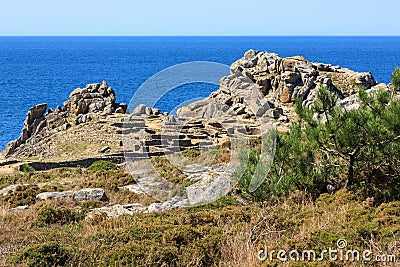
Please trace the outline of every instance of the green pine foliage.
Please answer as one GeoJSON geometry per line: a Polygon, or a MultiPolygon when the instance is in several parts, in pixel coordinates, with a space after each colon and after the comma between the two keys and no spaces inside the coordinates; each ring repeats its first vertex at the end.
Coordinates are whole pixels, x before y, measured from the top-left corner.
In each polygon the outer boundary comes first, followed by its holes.
{"type": "Polygon", "coordinates": [[[328,181],[337,189],[348,187],[362,194],[363,197],[374,197],[379,203],[398,199],[400,182],[398,178],[400,174],[400,161],[399,157],[400,151],[400,101],[392,96],[389,91],[380,90],[368,93],[364,89],[359,89],[360,108],[347,111],[335,105],[335,96],[325,89],[321,89],[316,102],[311,111],[297,104],[297,111],[301,122],[305,128],[304,133],[308,146],[313,147],[315,152],[314,169],[325,174],[328,181]],[[315,119],[316,113],[320,119],[315,119]]]}
{"type": "Polygon", "coordinates": [[[70,252],[66,249],[56,242],[49,242],[47,243],[41,244],[25,248],[17,253],[13,258],[13,263],[20,265],[28,266],[32,267],[59,266],[65,266],[70,258],[70,252]]]}
{"type": "Polygon", "coordinates": [[[400,90],[400,67],[397,66],[392,74],[391,78],[392,84],[392,85],[396,91],[400,90]]]}

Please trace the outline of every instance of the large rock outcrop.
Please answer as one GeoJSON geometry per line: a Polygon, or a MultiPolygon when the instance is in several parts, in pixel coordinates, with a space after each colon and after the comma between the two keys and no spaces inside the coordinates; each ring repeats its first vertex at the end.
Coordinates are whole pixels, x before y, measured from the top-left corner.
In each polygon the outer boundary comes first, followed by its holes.
{"type": "Polygon", "coordinates": [[[47,125],[47,121],[44,115],[47,109],[47,104],[40,104],[33,107],[28,111],[21,134],[19,138],[7,144],[5,152],[5,157],[7,157],[13,153],[20,146],[33,136],[41,132],[47,125]]]}
{"type": "Polygon", "coordinates": [[[108,115],[113,113],[119,107],[116,103],[115,93],[113,89],[109,87],[106,81],[103,81],[102,84],[88,84],[84,89],[78,88],[71,92],[70,97],[68,101],[64,102],[64,107],[72,114],[77,116],[81,114],[94,113],[104,113],[104,115],[108,115]]]}
{"type": "Polygon", "coordinates": [[[274,53],[262,52],[250,50],[245,53],[244,57],[232,64],[230,70],[230,75],[222,78],[220,82],[220,88],[205,99],[191,104],[178,110],[178,117],[195,117],[209,118],[221,116],[221,114],[238,115],[249,118],[253,116],[261,116],[265,114],[276,119],[276,107],[293,102],[297,99],[301,99],[305,105],[311,105],[319,88],[323,86],[337,93],[341,99],[353,95],[358,85],[369,89],[377,84],[371,73],[361,73],[352,71],[348,69],[321,63],[313,63],[300,56],[283,58],[274,53]],[[257,99],[257,107],[252,107],[247,99],[257,99]]]}

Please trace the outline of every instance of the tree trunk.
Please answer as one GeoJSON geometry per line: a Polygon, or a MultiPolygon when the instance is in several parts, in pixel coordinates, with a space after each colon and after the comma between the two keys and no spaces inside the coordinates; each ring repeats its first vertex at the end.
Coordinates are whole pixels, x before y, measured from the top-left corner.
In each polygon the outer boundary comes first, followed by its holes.
{"type": "Polygon", "coordinates": [[[354,171],[355,155],[350,154],[350,158],[349,162],[347,178],[346,187],[350,186],[354,184],[354,171]]]}

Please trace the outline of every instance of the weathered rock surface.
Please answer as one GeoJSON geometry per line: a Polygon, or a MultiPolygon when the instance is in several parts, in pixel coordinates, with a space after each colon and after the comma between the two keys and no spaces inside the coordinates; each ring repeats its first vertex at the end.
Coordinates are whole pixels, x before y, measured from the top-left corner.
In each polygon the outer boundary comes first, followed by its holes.
{"type": "Polygon", "coordinates": [[[28,209],[28,205],[24,205],[22,206],[18,206],[14,208],[11,208],[7,211],[12,212],[20,212],[24,211],[28,209]]]}
{"type": "Polygon", "coordinates": [[[99,84],[89,84],[83,89],[79,88],[75,89],[70,95],[69,100],[64,103],[65,108],[70,112],[75,115],[90,113],[104,112],[102,111],[107,110],[115,111],[116,101],[114,92],[112,88],[108,86],[107,82],[103,81],[101,85],[99,84]]]}
{"type": "Polygon", "coordinates": [[[198,101],[178,110],[178,117],[190,117],[211,118],[219,117],[225,114],[231,116],[240,116],[247,118],[254,116],[260,117],[265,114],[277,120],[284,113],[277,110],[270,110],[287,103],[293,103],[296,99],[300,99],[308,106],[312,104],[319,88],[323,86],[337,93],[341,99],[352,95],[359,85],[369,89],[377,84],[371,73],[358,73],[345,68],[319,63],[313,63],[300,56],[286,58],[282,58],[276,54],[272,53],[250,50],[245,53],[244,57],[232,64],[230,70],[230,75],[222,78],[220,82],[220,88],[206,99],[198,101]]]}
{"type": "Polygon", "coordinates": [[[175,197],[170,200],[160,203],[154,203],[149,206],[147,210],[149,211],[147,212],[154,212],[165,211],[177,208],[180,208],[185,206],[189,204],[187,200],[183,198],[177,197],[175,197]]]}
{"type": "MultiPolygon", "coordinates": [[[[220,88],[205,99],[193,103],[178,110],[178,118],[183,119],[211,119],[216,118],[237,119],[249,121],[262,117],[269,118],[279,125],[288,126],[289,120],[294,119],[293,110],[290,106],[296,99],[301,99],[304,105],[308,107],[312,105],[315,99],[316,93],[321,86],[325,86],[330,90],[338,93],[342,105],[346,105],[356,107],[354,94],[358,85],[369,89],[376,85],[376,81],[370,73],[361,73],[328,64],[310,62],[300,56],[284,58],[272,53],[248,50],[242,58],[232,64],[229,75],[220,79],[220,88]]],[[[140,125],[140,118],[158,118],[164,121],[165,125],[176,126],[176,118],[167,114],[161,114],[160,110],[142,105],[137,106],[132,113],[133,117],[131,129],[122,129],[116,121],[118,116],[123,116],[128,110],[127,104],[117,104],[114,90],[104,81],[100,84],[89,84],[84,88],[78,88],[72,91],[69,98],[62,107],[58,106],[55,110],[49,109],[46,115],[47,104],[41,104],[31,108],[27,115],[21,135],[18,139],[9,143],[3,155],[11,158],[46,157],[53,157],[59,155],[62,147],[57,147],[54,141],[58,134],[60,140],[72,140],[85,146],[89,143],[100,142],[94,150],[98,153],[104,146],[109,146],[115,154],[122,151],[115,150],[116,145],[122,147],[123,143],[116,139],[116,135],[130,131],[140,138],[144,137],[148,139],[146,144],[153,144],[151,153],[161,153],[164,149],[159,149],[158,140],[154,140],[155,131],[140,125]],[[104,141],[100,141],[100,135],[104,136],[104,141]],[[78,128],[72,126],[83,126],[78,128]]],[[[187,144],[187,148],[200,142],[188,140],[181,140],[179,144],[187,144]]],[[[206,128],[207,135],[212,137],[222,133],[220,128],[214,133],[206,128]]],[[[176,150],[171,144],[172,151],[176,150]]],[[[67,157],[67,153],[60,153],[67,157]]]]}
{"type": "Polygon", "coordinates": [[[16,140],[8,143],[4,154],[6,157],[12,154],[20,145],[24,143],[30,138],[35,135],[39,133],[47,126],[47,122],[44,115],[47,109],[47,104],[40,104],[33,107],[28,111],[20,137],[16,140]]]}
{"type": "Polygon", "coordinates": [[[136,183],[137,184],[132,184],[120,187],[117,188],[120,190],[127,190],[134,193],[138,195],[145,194],[146,192],[142,189],[140,185],[136,183]]]}
{"type": "MultiPolygon", "coordinates": [[[[357,93],[355,93],[343,99],[337,101],[336,105],[346,110],[350,110],[357,109],[360,107],[360,101],[359,97],[357,93]]],[[[376,85],[365,91],[369,94],[373,93],[380,89],[387,90],[392,90],[385,84],[378,84],[380,85],[376,85]]]]}
{"type": "Polygon", "coordinates": [[[122,215],[132,215],[139,212],[141,213],[154,212],[158,212],[170,210],[175,208],[179,208],[188,204],[183,198],[175,197],[170,200],[160,203],[154,203],[148,206],[144,206],[140,204],[134,203],[136,204],[128,204],[122,205],[118,204],[111,206],[107,206],[93,209],[86,215],[86,219],[92,218],[96,215],[105,214],[109,217],[113,218],[114,217],[118,217],[122,215]]]}
{"type": "MultiPolygon", "coordinates": [[[[84,161],[96,159],[92,153],[115,153],[107,156],[132,160],[126,163],[135,179],[135,183],[119,187],[120,190],[128,190],[137,194],[158,193],[161,199],[167,195],[167,200],[147,206],[138,204],[116,205],[94,209],[86,216],[91,219],[95,214],[104,213],[110,218],[137,212],[153,212],[164,211],[210,200],[209,196],[217,196],[219,192],[230,190],[231,175],[227,173],[227,166],[223,164],[207,165],[189,165],[181,171],[192,184],[184,188],[177,197],[170,198],[169,184],[163,183],[154,171],[151,158],[157,156],[170,156],[186,149],[194,149],[202,151],[215,149],[217,144],[225,144],[228,135],[239,139],[260,134],[259,125],[254,118],[266,117],[277,123],[288,123],[291,117],[287,110],[299,98],[305,106],[311,106],[315,100],[316,92],[323,86],[338,94],[339,98],[338,106],[347,109],[359,108],[359,99],[355,92],[358,86],[363,86],[372,92],[378,88],[389,88],[385,84],[377,85],[371,73],[360,73],[327,64],[309,62],[302,57],[281,58],[276,54],[250,50],[239,60],[232,64],[229,76],[221,78],[219,89],[207,98],[193,103],[178,110],[178,118],[144,105],[137,106],[131,115],[124,115],[128,110],[127,104],[117,104],[114,90],[104,81],[100,84],[89,84],[84,88],[78,88],[73,91],[63,106],[47,110],[47,104],[41,104],[31,108],[27,114],[21,136],[7,146],[5,153],[6,157],[51,157],[55,155],[68,158],[68,163],[75,162],[73,166],[87,167],[84,161]],[[76,154],[83,155],[84,159],[74,160],[76,154]],[[121,133],[127,138],[121,142],[121,133]],[[133,163],[141,163],[132,168],[133,163]],[[213,118],[224,118],[222,121],[213,118]],[[87,146],[92,150],[84,150],[87,146]]],[[[78,191],[48,192],[37,194],[37,199],[45,200],[106,201],[107,197],[102,188],[86,188],[78,191]]],[[[6,195],[15,190],[17,184],[0,190],[0,194],[6,195]]],[[[63,162],[46,162],[50,168],[65,166],[63,162]]],[[[247,205],[244,200],[238,199],[243,205],[247,205]]]]}
{"type": "Polygon", "coordinates": [[[71,92],[69,100],[64,102],[64,107],[59,106],[54,110],[50,108],[46,114],[47,104],[40,104],[35,106],[30,109],[25,120],[21,135],[18,139],[9,143],[3,153],[4,157],[12,157],[16,158],[37,156],[44,154],[44,148],[36,145],[45,139],[45,138],[61,131],[65,131],[71,128],[71,124],[78,125],[88,123],[95,119],[117,113],[122,114],[127,113],[127,104],[120,104],[116,103],[115,93],[113,89],[109,87],[106,81],[103,81],[102,84],[88,84],[84,89],[78,88],[71,92]]]}
{"type": "Polygon", "coordinates": [[[107,197],[103,189],[99,188],[87,188],[80,190],[73,193],[72,198],[73,200],[78,201],[88,201],[88,200],[92,201],[96,200],[100,201],[104,201],[107,200],[107,197]]]}
{"type": "Polygon", "coordinates": [[[144,105],[145,104],[139,104],[134,110],[132,114],[132,115],[139,116],[143,115],[148,116],[152,116],[152,115],[156,116],[161,114],[160,110],[155,108],[151,108],[144,105]]]}
{"type": "Polygon", "coordinates": [[[36,196],[37,199],[46,201],[47,200],[66,200],[70,199],[73,194],[73,191],[64,191],[62,192],[45,192],[41,193],[36,196]]]}
{"type": "MultiPolygon", "coordinates": [[[[225,191],[229,191],[229,187],[231,179],[226,172],[227,165],[223,164],[215,164],[210,166],[206,166],[195,164],[187,165],[183,172],[189,180],[196,182],[185,188],[186,193],[182,196],[175,196],[162,202],[153,203],[148,206],[143,206],[139,204],[121,205],[108,206],[94,209],[88,214],[86,218],[92,218],[95,214],[104,213],[109,217],[117,217],[124,214],[132,214],[136,212],[160,212],[185,207],[195,203],[208,202],[211,195],[218,196],[215,192],[220,192],[221,188],[225,191]]],[[[136,184],[124,186],[119,188],[121,190],[128,190],[137,194],[151,193],[153,196],[154,190],[161,192],[167,185],[161,182],[156,173],[152,172],[147,168],[138,168],[137,171],[131,173],[137,180],[136,184]]],[[[146,167],[143,162],[141,166],[146,167]]]]}

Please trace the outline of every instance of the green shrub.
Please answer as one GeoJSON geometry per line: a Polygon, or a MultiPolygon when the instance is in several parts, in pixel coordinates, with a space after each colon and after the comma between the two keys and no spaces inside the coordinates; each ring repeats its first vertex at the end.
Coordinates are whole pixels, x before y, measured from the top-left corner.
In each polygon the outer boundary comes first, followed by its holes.
{"type": "Polygon", "coordinates": [[[88,168],[89,172],[94,173],[100,171],[116,170],[117,168],[116,164],[112,163],[113,162],[102,160],[100,160],[95,162],[89,167],[88,168]]]}
{"type": "Polygon", "coordinates": [[[238,179],[238,187],[244,197],[250,197],[255,201],[272,201],[275,199],[283,199],[291,194],[294,190],[299,190],[307,192],[314,192],[316,187],[320,184],[323,177],[313,173],[312,165],[310,163],[314,158],[311,148],[304,144],[301,137],[302,133],[301,129],[294,126],[289,133],[278,133],[276,141],[276,146],[274,160],[270,168],[269,161],[261,161],[261,149],[268,154],[269,152],[264,150],[275,146],[266,140],[263,140],[262,147],[255,145],[249,151],[242,151],[240,155],[241,163],[238,169],[234,174],[237,181],[238,179]]]}
{"type": "Polygon", "coordinates": [[[41,226],[56,224],[62,225],[77,222],[84,219],[85,215],[84,212],[71,210],[72,209],[66,208],[53,207],[45,205],[38,208],[37,213],[36,225],[41,226]]]}
{"type": "Polygon", "coordinates": [[[187,149],[183,151],[182,150],[182,154],[185,158],[190,159],[194,159],[198,158],[201,154],[201,152],[199,150],[195,149],[187,149]]]}
{"type": "Polygon", "coordinates": [[[36,201],[36,195],[40,193],[42,190],[36,185],[19,185],[15,190],[4,197],[4,200],[8,203],[9,203],[11,207],[15,207],[19,206],[30,205],[34,204],[36,201]]]}
{"type": "Polygon", "coordinates": [[[242,151],[239,156],[241,160],[241,166],[240,164],[238,171],[234,174],[238,176],[238,173],[243,173],[243,175],[239,178],[238,185],[238,186],[243,192],[250,193],[248,189],[251,181],[253,178],[255,171],[256,168],[259,162],[259,160],[260,152],[257,150],[251,149],[248,151],[242,151]]]}
{"type": "Polygon", "coordinates": [[[55,242],[46,243],[25,248],[17,252],[13,259],[13,263],[18,264],[23,264],[31,267],[62,266],[66,266],[68,262],[71,257],[70,251],[66,249],[59,244],[55,242]]]}

